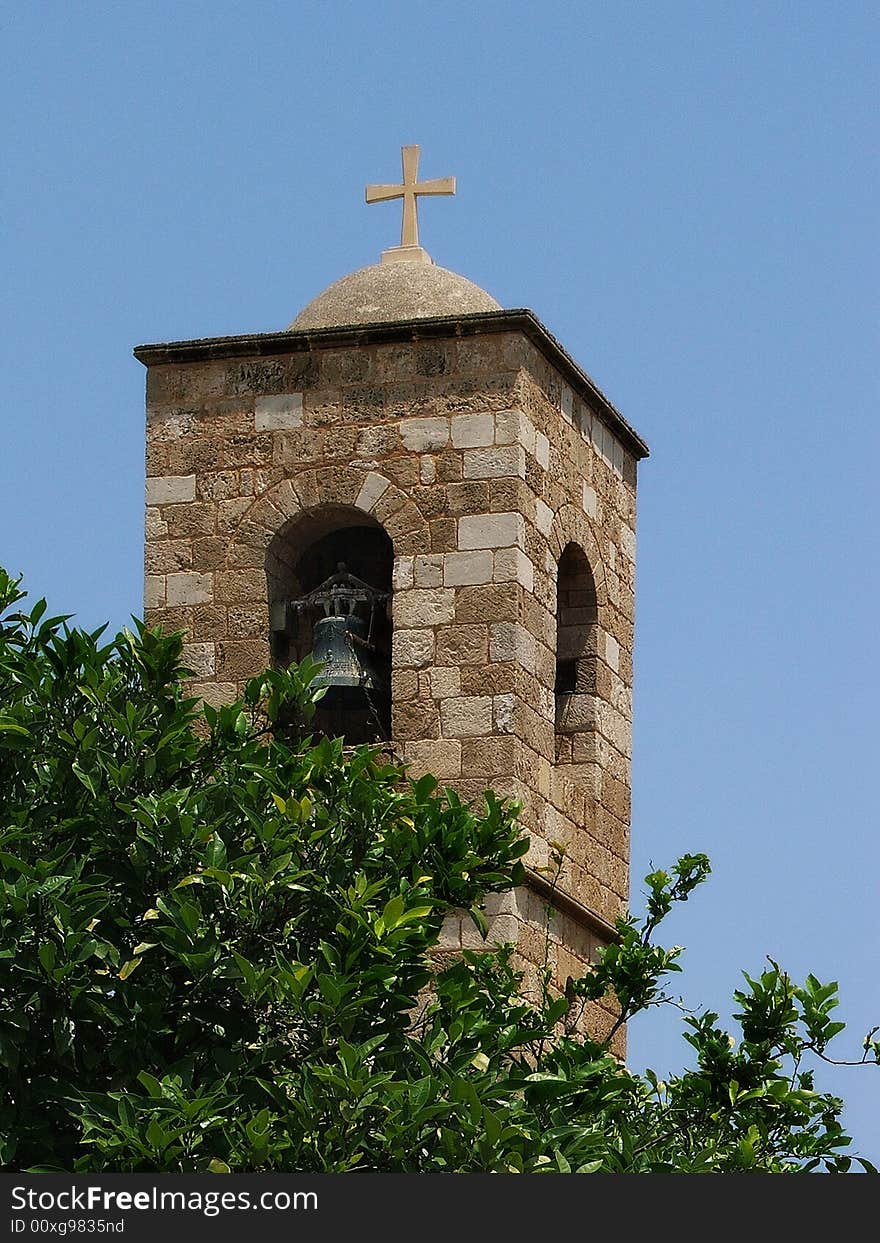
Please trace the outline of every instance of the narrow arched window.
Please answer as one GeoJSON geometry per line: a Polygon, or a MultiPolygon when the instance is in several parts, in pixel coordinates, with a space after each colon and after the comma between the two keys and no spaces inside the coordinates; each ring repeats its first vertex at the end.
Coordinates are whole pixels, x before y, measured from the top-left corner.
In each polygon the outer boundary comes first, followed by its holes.
{"type": "Polygon", "coordinates": [[[324,663],[319,678],[327,687],[313,724],[316,733],[343,737],[349,745],[390,739],[391,715],[391,591],[393,549],[390,538],[378,522],[361,511],[341,506],[322,506],[306,512],[280,530],[269,547],[266,563],[271,650],[274,663],[282,668],[311,654],[324,663]]]}
{"type": "Polygon", "coordinates": [[[557,621],[555,694],[557,736],[575,733],[592,728],[594,723],[596,684],[597,606],[595,583],[586,555],[578,545],[571,543],[565,547],[558,564],[556,617],[557,621]]]}

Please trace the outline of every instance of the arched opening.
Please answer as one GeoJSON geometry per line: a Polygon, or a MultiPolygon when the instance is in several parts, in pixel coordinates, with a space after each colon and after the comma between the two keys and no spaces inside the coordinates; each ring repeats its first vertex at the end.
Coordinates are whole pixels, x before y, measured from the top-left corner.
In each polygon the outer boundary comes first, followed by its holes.
{"type": "Polygon", "coordinates": [[[350,506],[320,506],[297,517],[278,532],[269,547],[266,560],[272,662],[282,668],[311,654],[325,663],[320,677],[328,687],[312,725],[315,733],[343,737],[348,744],[384,741],[390,737],[391,711],[391,616],[390,601],[394,555],[391,540],[379,523],[367,514],[350,506]]]}
{"type": "Polygon", "coordinates": [[[558,564],[557,587],[557,623],[555,697],[556,735],[572,734],[592,728],[594,724],[596,685],[596,658],[598,614],[595,581],[586,555],[578,545],[570,542],[563,551],[558,564]]]}

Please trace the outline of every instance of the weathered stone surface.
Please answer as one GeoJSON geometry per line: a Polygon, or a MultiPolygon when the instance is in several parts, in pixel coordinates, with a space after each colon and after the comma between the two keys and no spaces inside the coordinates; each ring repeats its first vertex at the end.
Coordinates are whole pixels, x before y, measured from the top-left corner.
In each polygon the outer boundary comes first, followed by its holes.
{"type": "Polygon", "coordinates": [[[476,775],[491,778],[497,774],[508,775],[514,770],[517,741],[512,735],[465,738],[462,743],[461,759],[462,773],[467,776],[476,775]]]}
{"type": "Polygon", "coordinates": [[[215,672],[215,644],[206,642],[198,643],[184,643],[182,651],[182,662],[195,677],[208,677],[215,672]]]}
{"type": "Polygon", "coordinates": [[[270,665],[270,658],[268,636],[257,639],[221,641],[216,644],[217,676],[226,681],[243,681],[270,665]]]}
{"type": "Polygon", "coordinates": [[[168,606],[197,604],[209,602],[213,599],[213,574],[194,572],[169,573],[166,577],[166,598],[168,606]]]}
{"type": "Polygon", "coordinates": [[[146,609],[156,609],[163,608],[165,604],[165,575],[147,574],[145,578],[144,605],[146,609]]]}
{"type": "Polygon", "coordinates": [[[415,667],[420,668],[432,663],[434,655],[435,636],[432,629],[416,629],[410,630],[396,629],[394,633],[392,657],[392,663],[395,668],[415,667]]]}
{"type": "Polygon", "coordinates": [[[189,474],[185,476],[171,476],[148,478],[146,482],[146,499],[148,505],[165,505],[193,501],[196,493],[196,478],[194,474],[189,474]]]}
{"type": "Polygon", "coordinates": [[[498,550],[494,555],[493,572],[493,581],[498,582],[506,582],[511,581],[519,583],[529,594],[533,593],[535,585],[534,566],[528,555],[518,548],[498,550]]]}
{"type": "Polygon", "coordinates": [[[494,554],[488,550],[477,550],[465,552],[449,553],[442,557],[442,581],[446,587],[455,587],[491,583],[494,571],[494,554]]]}
{"type": "Polygon", "coordinates": [[[449,739],[411,740],[405,744],[405,757],[412,765],[414,776],[429,772],[441,779],[459,778],[462,770],[462,741],[449,739]]]}
{"type": "Polygon", "coordinates": [[[492,733],[492,698],[488,696],[472,696],[445,699],[440,702],[440,707],[443,736],[461,738],[492,733]]]}
{"type": "Polygon", "coordinates": [[[450,665],[461,666],[476,665],[484,665],[488,659],[488,625],[457,625],[453,627],[440,627],[436,633],[436,663],[441,666],[450,665]]]}
{"type": "Polygon", "coordinates": [[[395,625],[400,627],[421,628],[445,625],[451,622],[456,614],[456,604],[455,593],[450,589],[414,589],[396,593],[393,600],[394,618],[395,625]]]}
{"type": "Polygon", "coordinates": [[[255,429],[258,432],[291,429],[301,426],[303,419],[303,394],[299,392],[257,397],[255,403],[255,429]]]}
{"type": "Polygon", "coordinates": [[[476,515],[461,517],[458,521],[458,547],[463,550],[499,548],[521,545],[524,533],[524,525],[522,515],[514,512],[476,515]]]}
{"type": "Polygon", "coordinates": [[[450,432],[449,421],[445,419],[424,417],[425,418],[403,419],[398,427],[404,447],[414,452],[431,452],[444,449],[449,440],[450,432]]]}
{"type": "Polygon", "coordinates": [[[373,509],[376,504],[390,486],[389,481],[385,476],[372,470],[366,477],[357,496],[355,503],[358,508],[368,512],[373,509]]]}
{"type": "Polygon", "coordinates": [[[462,623],[492,623],[500,621],[514,621],[518,619],[520,611],[519,599],[520,591],[518,584],[509,582],[479,586],[463,587],[456,592],[454,612],[455,620],[462,623]]]}
{"type": "Polygon", "coordinates": [[[472,515],[487,512],[489,508],[489,495],[487,482],[480,480],[468,480],[470,481],[449,484],[445,491],[446,510],[451,515],[472,515]]]}
{"type": "Polygon", "coordinates": [[[462,472],[465,480],[485,479],[512,476],[525,478],[525,452],[519,445],[506,446],[468,450],[464,452],[462,462],[462,472]]]}
{"type": "Polygon", "coordinates": [[[417,554],[414,559],[414,583],[417,588],[439,588],[443,586],[444,574],[444,554],[417,554]]]}
{"type": "Polygon", "coordinates": [[[495,435],[495,417],[492,413],[470,414],[454,416],[451,421],[451,437],[454,448],[468,449],[484,446],[490,446],[494,443],[495,435]]]}

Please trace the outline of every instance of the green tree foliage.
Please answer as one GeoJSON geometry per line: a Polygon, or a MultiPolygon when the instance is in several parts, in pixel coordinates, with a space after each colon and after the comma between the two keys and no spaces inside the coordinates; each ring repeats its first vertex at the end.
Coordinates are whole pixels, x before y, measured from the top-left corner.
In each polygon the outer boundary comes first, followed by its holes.
{"type": "MultiPolygon", "coordinates": [[[[617,939],[590,973],[557,995],[546,980],[539,997],[525,1001],[509,948],[465,953],[454,965],[432,972],[431,956],[446,911],[464,908],[480,923],[482,897],[521,882],[524,845],[513,808],[489,795],[478,813],[427,777],[415,782],[377,751],[308,737],[316,665],[268,672],[248,684],[243,701],[215,710],[187,698],[181,680],[181,640],[138,626],[108,642],[46,616],[43,601],[25,612],[19,586],[0,571],[0,1163],[6,1170],[149,1171],[781,1171],[850,1169],[839,1100],[815,1091],[805,1055],[823,1055],[842,1025],[831,1020],[837,988],[810,978],[797,988],[775,964],[736,994],[741,1037],[736,1043],[709,1013],[686,1019],[697,1066],[667,1081],[631,1074],[603,1043],[576,1034],[578,1013],[593,999],[616,998],[622,1022],[664,999],[663,984],[681,952],[654,944],[655,927],[709,872],[705,856],[692,855],[650,876],[646,918],[620,920],[617,939]]],[[[867,1040],[863,1060],[877,1060],[877,1043],[867,1040]]]]}

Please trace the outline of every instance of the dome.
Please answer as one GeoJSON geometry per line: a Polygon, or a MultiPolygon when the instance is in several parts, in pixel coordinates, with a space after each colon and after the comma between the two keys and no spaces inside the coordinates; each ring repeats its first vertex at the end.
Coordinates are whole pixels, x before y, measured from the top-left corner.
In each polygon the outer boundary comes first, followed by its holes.
{"type": "Polygon", "coordinates": [[[500,304],[485,291],[464,277],[430,262],[431,261],[386,261],[357,270],[333,283],[306,306],[289,326],[288,331],[303,331],[341,326],[359,325],[442,316],[456,316],[500,310],[500,304]]]}

